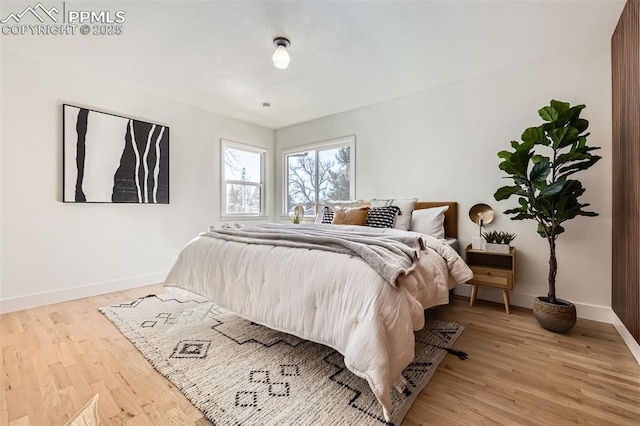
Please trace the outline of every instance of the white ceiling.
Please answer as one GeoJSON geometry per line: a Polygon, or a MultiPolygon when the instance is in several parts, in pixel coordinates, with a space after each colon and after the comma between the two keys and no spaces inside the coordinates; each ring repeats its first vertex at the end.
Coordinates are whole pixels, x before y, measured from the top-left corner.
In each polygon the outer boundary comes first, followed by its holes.
{"type": "MultiPolygon", "coordinates": [[[[278,128],[439,86],[504,68],[581,49],[609,40],[624,6],[624,0],[455,1],[318,1],[219,1],[66,2],[67,9],[126,11],[124,33],[119,36],[2,36],[2,48],[62,65],[185,103],[271,128],[278,128]],[[277,70],[269,60],[273,51],[272,38],[283,35],[291,40],[291,64],[287,70],[277,70]],[[271,102],[271,108],[262,108],[262,102],[271,102]]],[[[2,19],[10,12],[19,12],[26,3],[2,3],[2,19]]],[[[57,2],[44,1],[47,6],[57,2]]]]}

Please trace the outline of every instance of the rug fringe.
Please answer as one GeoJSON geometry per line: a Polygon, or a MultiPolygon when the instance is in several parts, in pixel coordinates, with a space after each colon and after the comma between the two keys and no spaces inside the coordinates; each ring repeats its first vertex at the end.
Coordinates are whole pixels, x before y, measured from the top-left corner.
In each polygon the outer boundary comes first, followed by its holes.
{"type": "Polygon", "coordinates": [[[468,359],[468,355],[466,352],[443,346],[435,345],[428,343],[422,343],[429,346],[444,350],[450,354],[454,355],[461,359],[461,360],[465,360],[468,359]]]}
{"type": "Polygon", "coordinates": [[[457,350],[450,348],[444,348],[447,352],[458,357],[462,360],[464,360],[468,359],[468,354],[465,352],[458,350],[457,350]]]}

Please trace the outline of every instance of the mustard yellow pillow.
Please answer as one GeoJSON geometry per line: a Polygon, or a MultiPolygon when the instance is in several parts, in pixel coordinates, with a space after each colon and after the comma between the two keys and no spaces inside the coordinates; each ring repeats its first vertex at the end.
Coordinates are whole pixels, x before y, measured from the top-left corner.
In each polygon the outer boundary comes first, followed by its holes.
{"type": "Polygon", "coordinates": [[[366,222],[369,210],[369,207],[356,207],[352,208],[336,207],[334,217],[331,223],[335,225],[356,225],[363,226],[366,222]]]}

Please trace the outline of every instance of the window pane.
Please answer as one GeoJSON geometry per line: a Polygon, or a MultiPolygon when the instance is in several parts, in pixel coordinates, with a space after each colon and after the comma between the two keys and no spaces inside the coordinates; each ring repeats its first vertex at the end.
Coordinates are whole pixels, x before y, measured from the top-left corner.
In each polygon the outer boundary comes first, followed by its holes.
{"type": "Polygon", "coordinates": [[[319,151],[318,155],[319,163],[318,171],[319,177],[319,202],[323,202],[329,199],[336,200],[348,200],[350,197],[350,147],[342,147],[327,150],[319,151]]]}
{"type": "Polygon", "coordinates": [[[315,151],[287,155],[287,191],[288,195],[287,200],[287,213],[291,215],[296,205],[300,205],[304,206],[306,210],[315,206],[316,200],[315,176],[316,172],[315,157],[315,151]]]}
{"type": "Polygon", "coordinates": [[[345,200],[350,199],[352,191],[351,172],[351,157],[354,142],[353,138],[345,138],[351,140],[343,144],[344,139],[339,141],[330,141],[323,147],[285,155],[286,188],[287,196],[285,204],[285,214],[291,215],[297,205],[303,206],[306,212],[312,213],[316,203],[321,203],[328,199],[345,200]]]}
{"type": "Polygon", "coordinates": [[[255,183],[261,183],[262,170],[261,169],[261,154],[233,148],[225,147],[224,149],[225,171],[225,180],[232,180],[255,183]]]}
{"type": "Polygon", "coordinates": [[[227,209],[226,213],[233,214],[261,214],[261,186],[248,185],[226,184],[226,203],[227,209]]]}

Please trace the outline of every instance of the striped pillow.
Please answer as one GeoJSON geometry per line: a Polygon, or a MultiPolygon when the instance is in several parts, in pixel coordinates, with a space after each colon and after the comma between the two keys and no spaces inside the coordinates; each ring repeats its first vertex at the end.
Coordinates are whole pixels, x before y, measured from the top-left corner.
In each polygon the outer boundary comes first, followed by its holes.
{"type": "Polygon", "coordinates": [[[365,225],[367,226],[379,228],[392,228],[396,217],[400,212],[400,208],[396,206],[388,206],[384,207],[371,208],[368,214],[367,219],[365,225]]]}
{"type": "Polygon", "coordinates": [[[329,207],[324,205],[322,213],[322,219],[321,223],[326,224],[331,224],[333,220],[334,215],[334,211],[329,207]]]}

